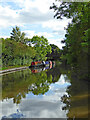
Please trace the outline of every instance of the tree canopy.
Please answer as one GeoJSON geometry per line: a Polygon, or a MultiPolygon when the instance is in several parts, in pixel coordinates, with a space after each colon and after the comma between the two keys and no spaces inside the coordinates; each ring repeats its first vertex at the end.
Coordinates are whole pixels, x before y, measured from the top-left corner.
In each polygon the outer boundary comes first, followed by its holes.
{"type": "Polygon", "coordinates": [[[31,42],[34,46],[35,51],[36,49],[36,54],[35,59],[38,60],[46,60],[47,58],[46,57],[47,53],[51,53],[51,48],[49,44],[47,39],[45,37],[41,36],[42,37],[36,36],[34,36],[31,40],[31,42]]]}
{"type": "Polygon", "coordinates": [[[62,50],[57,46],[53,44],[50,44],[52,52],[47,54],[48,59],[55,60],[60,60],[61,54],[62,54],[62,50]]]}
{"type": "Polygon", "coordinates": [[[36,54],[35,50],[31,47],[30,47],[25,44],[23,44],[20,42],[17,43],[16,41],[13,41],[9,38],[5,38],[7,39],[1,39],[2,41],[2,65],[5,66],[21,65],[30,64],[32,59],[35,55],[36,54]]]}
{"type": "MultiPolygon", "coordinates": [[[[33,60],[41,60],[39,61],[45,60],[47,59],[46,55],[48,54],[46,53],[51,53],[51,48],[49,44],[47,39],[42,36],[41,37],[37,36],[33,36],[33,38],[31,39],[26,37],[24,32],[21,32],[19,27],[17,25],[14,29],[13,27],[13,30],[12,30],[10,38],[5,38],[7,39],[1,38],[0,39],[0,43],[2,40],[2,54],[1,59],[3,60],[0,60],[0,64],[1,62],[3,67],[7,66],[22,65],[30,65],[33,60]],[[33,47],[32,45],[33,43],[33,47]]],[[[0,44],[1,46],[1,42],[0,44]]]]}
{"type": "Polygon", "coordinates": [[[18,42],[26,43],[25,33],[20,31],[20,29],[17,25],[15,28],[14,27],[11,33],[11,37],[10,35],[11,40],[13,40],[17,42],[18,42]]]}
{"type": "MultiPolygon", "coordinates": [[[[77,64],[77,63],[80,63],[80,61],[82,61],[82,58],[84,56],[84,61],[82,62],[82,65],[85,60],[85,63],[87,63],[87,56],[88,56],[88,45],[89,45],[89,36],[88,36],[90,32],[90,26],[89,27],[88,18],[90,16],[89,7],[90,6],[90,2],[60,2],[60,6],[57,6],[55,3],[53,3],[53,6],[50,7],[50,9],[54,9],[55,14],[54,17],[56,17],[57,19],[63,19],[65,16],[68,20],[70,18],[72,19],[72,22],[68,24],[68,27],[66,28],[66,35],[65,35],[65,40],[63,41],[65,43],[66,46],[65,47],[63,47],[64,56],[62,55],[64,59],[67,59],[68,63],[70,63],[70,64],[75,64],[75,63],[77,64]]],[[[80,64],[79,65],[80,65],[80,64]]]]}

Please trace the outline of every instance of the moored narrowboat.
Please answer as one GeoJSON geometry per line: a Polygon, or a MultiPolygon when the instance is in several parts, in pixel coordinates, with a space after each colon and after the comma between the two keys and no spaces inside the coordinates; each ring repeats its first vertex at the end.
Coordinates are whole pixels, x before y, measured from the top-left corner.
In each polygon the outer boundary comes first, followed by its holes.
{"type": "Polygon", "coordinates": [[[55,67],[55,61],[52,61],[52,67],[55,67]]]}
{"type": "Polygon", "coordinates": [[[52,61],[49,61],[49,66],[51,70],[52,67],[52,61]]]}
{"type": "Polygon", "coordinates": [[[34,68],[30,70],[32,71],[30,72],[34,73],[38,73],[44,70],[42,69],[44,68],[40,68],[36,69],[38,68],[34,68]]]}
{"type": "Polygon", "coordinates": [[[44,63],[40,61],[35,61],[37,62],[33,62],[32,61],[31,66],[28,67],[33,67],[44,66],[44,63]]]}
{"type": "Polygon", "coordinates": [[[31,66],[28,67],[37,67],[44,66],[42,67],[49,66],[47,67],[52,68],[54,66],[53,63],[54,65],[53,61],[35,61],[37,62],[33,62],[32,61],[31,66]]]}
{"type": "Polygon", "coordinates": [[[49,61],[45,61],[45,66],[49,66],[49,61]]]}

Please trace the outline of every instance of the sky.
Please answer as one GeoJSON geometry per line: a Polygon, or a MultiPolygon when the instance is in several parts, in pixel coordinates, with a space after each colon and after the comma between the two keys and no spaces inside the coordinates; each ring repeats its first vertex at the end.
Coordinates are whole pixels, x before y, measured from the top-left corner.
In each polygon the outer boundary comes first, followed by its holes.
{"type": "MultiPolygon", "coordinates": [[[[16,24],[19,28],[20,27],[21,32],[25,32],[26,33],[26,37],[31,38],[35,35],[42,36],[43,36],[48,39],[49,43],[50,44],[54,44],[58,46],[61,49],[64,44],[61,44],[61,39],[62,41],[65,37],[65,32],[64,27],[65,29],[70,21],[71,20],[66,19],[60,20],[60,19],[58,20],[53,17],[54,15],[54,11],[49,9],[55,1],[56,0],[0,0],[0,37],[4,37],[5,38],[10,37],[10,34],[14,26],[15,28],[16,24]]],[[[56,2],[57,5],[61,4],[59,3],[61,2],[56,2]]]]}

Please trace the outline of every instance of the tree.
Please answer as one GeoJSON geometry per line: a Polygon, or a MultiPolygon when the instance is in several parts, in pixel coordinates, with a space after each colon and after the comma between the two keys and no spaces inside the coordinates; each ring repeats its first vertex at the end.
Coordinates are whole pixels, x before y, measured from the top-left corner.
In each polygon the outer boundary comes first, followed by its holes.
{"type": "Polygon", "coordinates": [[[11,33],[11,37],[10,35],[11,39],[12,40],[13,40],[17,42],[19,42],[26,43],[25,39],[26,41],[25,37],[25,33],[23,32],[21,33],[20,29],[17,25],[15,28],[14,27],[11,33]]]}
{"type": "Polygon", "coordinates": [[[86,62],[85,66],[87,66],[88,47],[88,42],[89,38],[88,35],[90,31],[90,27],[88,23],[88,18],[90,15],[89,9],[88,8],[90,4],[90,2],[61,2],[60,6],[59,7],[54,3],[53,2],[53,6],[50,7],[50,9],[54,9],[55,13],[54,17],[56,17],[58,19],[63,19],[64,17],[68,18],[72,18],[72,22],[68,24],[68,26],[66,30],[65,40],[64,41],[66,46],[64,50],[67,50],[67,52],[65,51],[63,52],[67,54],[64,54],[65,57],[63,58],[67,59],[68,63],[76,65],[78,65],[82,66],[84,61],[85,64],[86,62]],[[82,57],[84,57],[83,61],[82,58],[82,57]]]}
{"type": "Polygon", "coordinates": [[[1,55],[2,59],[2,65],[5,66],[21,65],[30,64],[32,60],[36,53],[34,49],[33,48],[33,47],[28,46],[25,44],[20,43],[22,42],[17,42],[10,39],[11,38],[5,38],[7,39],[2,39],[2,57],[1,55]]]}
{"type": "Polygon", "coordinates": [[[36,49],[36,54],[35,59],[38,60],[45,60],[46,58],[46,54],[50,52],[51,54],[51,48],[49,44],[47,39],[42,36],[41,37],[37,36],[34,36],[31,40],[31,42],[34,46],[35,51],[36,49]]]}
{"type": "Polygon", "coordinates": [[[52,52],[47,54],[47,57],[52,60],[59,60],[62,52],[58,47],[59,46],[53,45],[55,44],[50,44],[52,51],[52,52]]]}

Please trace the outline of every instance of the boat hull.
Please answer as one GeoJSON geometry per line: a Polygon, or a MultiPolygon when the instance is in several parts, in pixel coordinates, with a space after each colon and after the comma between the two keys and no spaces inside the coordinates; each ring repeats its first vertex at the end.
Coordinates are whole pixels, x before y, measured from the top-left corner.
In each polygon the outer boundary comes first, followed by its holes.
{"type": "Polygon", "coordinates": [[[44,61],[46,62],[36,61],[38,62],[32,62],[30,67],[29,65],[29,68],[34,67],[46,67],[47,66],[48,68],[48,65],[51,69],[53,65],[53,62],[51,61],[44,61]]]}

